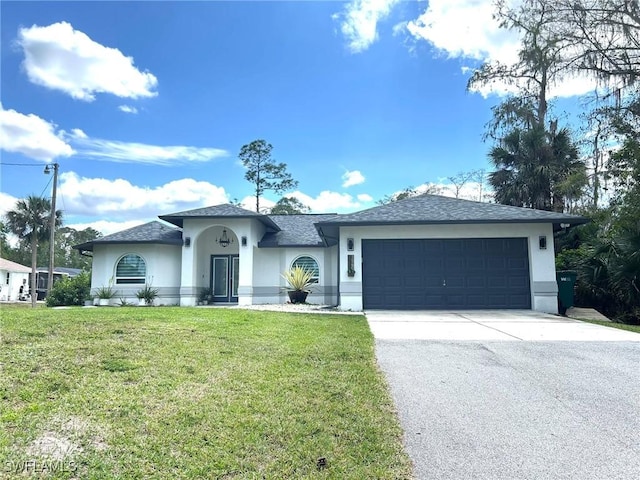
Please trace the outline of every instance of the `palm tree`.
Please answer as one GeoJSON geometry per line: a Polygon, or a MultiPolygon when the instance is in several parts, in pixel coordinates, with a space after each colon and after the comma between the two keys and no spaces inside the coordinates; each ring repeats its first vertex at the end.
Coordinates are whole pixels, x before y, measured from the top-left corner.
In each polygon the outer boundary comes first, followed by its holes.
{"type": "Polygon", "coordinates": [[[564,129],[548,132],[543,128],[535,126],[527,130],[514,129],[501,139],[500,144],[491,149],[489,156],[497,170],[489,174],[489,180],[495,191],[495,198],[498,203],[561,212],[565,210],[566,202],[579,198],[586,181],[586,169],[583,161],[578,158],[578,151],[570,138],[568,130],[564,129]]]}
{"type": "MultiPolygon", "coordinates": [[[[11,232],[21,239],[29,241],[31,245],[32,270],[30,291],[31,291],[32,306],[35,307],[37,298],[36,287],[37,251],[38,242],[48,239],[50,222],[51,206],[50,201],[44,198],[35,196],[30,196],[25,199],[19,200],[16,204],[15,209],[6,213],[6,225],[11,232]]],[[[62,224],[62,215],[61,211],[56,211],[56,225],[62,224]]]]}

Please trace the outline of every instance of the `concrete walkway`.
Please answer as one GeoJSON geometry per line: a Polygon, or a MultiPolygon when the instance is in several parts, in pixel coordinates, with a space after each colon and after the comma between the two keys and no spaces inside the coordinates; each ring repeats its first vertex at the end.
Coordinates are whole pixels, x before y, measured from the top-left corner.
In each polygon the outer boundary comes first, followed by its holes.
{"type": "Polygon", "coordinates": [[[371,329],[376,339],[396,339],[466,341],[623,341],[640,342],[640,334],[633,332],[588,323],[564,317],[525,310],[487,310],[483,311],[367,311],[366,315],[371,329]]]}

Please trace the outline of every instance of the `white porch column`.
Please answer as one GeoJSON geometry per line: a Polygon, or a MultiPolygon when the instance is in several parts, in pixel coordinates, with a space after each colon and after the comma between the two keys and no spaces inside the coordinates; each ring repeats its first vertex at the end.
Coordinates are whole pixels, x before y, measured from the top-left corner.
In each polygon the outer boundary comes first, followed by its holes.
{"type": "Polygon", "coordinates": [[[197,302],[196,271],[196,250],[194,241],[195,237],[194,232],[184,228],[183,233],[182,262],[181,267],[180,298],[180,306],[195,306],[197,302]],[[187,238],[190,245],[186,246],[187,238]]]}
{"type": "Polygon", "coordinates": [[[253,272],[254,248],[258,247],[253,245],[252,239],[249,239],[246,246],[240,246],[239,251],[239,273],[238,296],[238,305],[253,305],[253,272]]]}

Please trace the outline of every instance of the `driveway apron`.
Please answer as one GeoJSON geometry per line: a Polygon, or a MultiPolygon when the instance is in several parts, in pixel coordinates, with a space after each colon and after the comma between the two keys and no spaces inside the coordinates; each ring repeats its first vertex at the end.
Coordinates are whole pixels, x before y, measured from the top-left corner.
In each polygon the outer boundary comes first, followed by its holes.
{"type": "Polygon", "coordinates": [[[367,312],[368,321],[375,336],[378,362],[388,380],[404,432],[406,448],[413,461],[415,477],[419,479],[640,479],[640,335],[533,312],[489,312],[367,312]]]}

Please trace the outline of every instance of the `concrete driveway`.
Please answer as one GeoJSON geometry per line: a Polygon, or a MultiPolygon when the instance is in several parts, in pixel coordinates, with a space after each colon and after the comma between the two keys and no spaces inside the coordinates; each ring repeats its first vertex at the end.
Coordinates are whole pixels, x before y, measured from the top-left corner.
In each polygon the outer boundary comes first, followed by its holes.
{"type": "Polygon", "coordinates": [[[387,377],[405,435],[406,448],[414,463],[414,472],[417,479],[640,479],[640,334],[617,330],[527,311],[519,312],[366,312],[367,317],[376,338],[376,352],[379,364],[387,377]]]}
{"type": "Polygon", "coordinates": [[[525,310],[487,310],[479,311],[367,311],[366,315],[372,332],[377,339],[451,340],[456,341],[464,340],[507,341],[521,340],[532,341],[640,341],[640,334],[584,322],[563,317],[525,310]]]}

